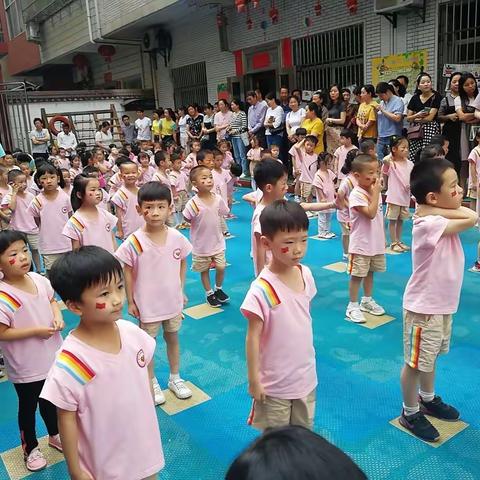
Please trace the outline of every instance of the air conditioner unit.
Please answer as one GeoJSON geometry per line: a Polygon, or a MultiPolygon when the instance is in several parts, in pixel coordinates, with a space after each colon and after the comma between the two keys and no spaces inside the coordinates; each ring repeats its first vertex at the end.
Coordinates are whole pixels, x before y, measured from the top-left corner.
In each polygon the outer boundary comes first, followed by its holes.
{"type": "Polygon", "coordinates": [[[156,30],[154,29],[150,29],[145,32],[143,39],[143,46],[146,52],[147,51],[153,51],[157,50],[156,30]]]}
{"type": "Polygon", "coordinates": [[[387,14],[396,13],[403,10],[411,8],[422,8],[424,5],[424,0],[374,0],[374,12],[378,14],[387,14]]]}
{"type": "Polygon", "coordinates": [[[40,31],[40,26],[38,23],[34,22],[29,22],[27,23],[26,24],[26,37],[27,41],[33,42],[38,44],[41,42],[40,31]]]}

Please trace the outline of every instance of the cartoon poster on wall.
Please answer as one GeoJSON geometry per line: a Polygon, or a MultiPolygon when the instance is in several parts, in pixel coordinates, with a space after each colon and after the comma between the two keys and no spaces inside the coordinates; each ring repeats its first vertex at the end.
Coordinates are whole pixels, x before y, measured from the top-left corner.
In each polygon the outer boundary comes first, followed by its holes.
{"type": "Polygon", "coordinates": [[[372,59],[372,82],[375,86],[379,82],[383,81],[387,82],[391,79],[395,78],[400,75],[406,75],[409,79],[409,90],[413,89],[417,77],[420,72],[424,71],[428,62],[428,52],[425,48],[424,50],[415,51],[381,57],[376,57],[372,59]]]}

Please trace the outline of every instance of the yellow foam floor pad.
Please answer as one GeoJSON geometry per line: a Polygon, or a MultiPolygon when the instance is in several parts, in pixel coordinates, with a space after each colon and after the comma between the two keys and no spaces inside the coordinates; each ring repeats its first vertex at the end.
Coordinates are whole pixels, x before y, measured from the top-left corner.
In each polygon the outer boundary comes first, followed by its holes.
{"type": "Polygon", "coordinates": [[[202,304],[198,305],[184,309],[183,313],[195,319],[201,319],[213,315],[223,312],[223,309],[219,308],[214,308],[206,303],[202,304]]]}
{"type": "MultiPolygon", "coordinates": [[[[9,450],[2,453],[0,456],[11,480],[21,480],[32,474],[32,472],[28,471],[25,466],[22,446],[17,447],[9,450]]],[[[46,436],[38,439],[39,443],[39,447],[48,463],[47,467],[65,460],[63,454],[48,446],[48,436],[46,436]]]]}
{"type": "Polygon", "coordinates": [[[168,389],[164,390],[163,392],[167,401],[162,405],[160,407],[163,411],[169,415],[173,415],[191,408],[203,403],[211,399],[211,397],[204,392],[189,381],[186,381],[185,384],[189,387],[192,392],[192,396],[188,399],[183,400],[176,397],[173,392],[168,389]]]}
{"type": "Polygon", "coordinates": [[[406,433],[414,438],[435,448],[439,447],[448,441],[470,425],[462,421],[449,422],[435,418],[436,417],[427,416],[428,419],[440,434],[439,440],[436,442],[427,442],[417,437],[399,423],[399,417],[392,420],[389,423],[400,430],[406,433]]]}
{"type": "Polygon", "coordinates": [[[366,319],[366,323],[360,324],[359,325],[365,328],[372,329],[374,329],[381,326],[386,324],[394,320],[395,318],[391,316],[385,314],[380,316],[375,316],[364,312],[364,315],[366,319]]]}
{"type": "Polygon", "coordinates": [[[347,269],[347,263],[343,262],[338,262],[330,264],[329,264],[322,267],[323,268],[332,271],[340,273],[345,273],[347,269]]]}

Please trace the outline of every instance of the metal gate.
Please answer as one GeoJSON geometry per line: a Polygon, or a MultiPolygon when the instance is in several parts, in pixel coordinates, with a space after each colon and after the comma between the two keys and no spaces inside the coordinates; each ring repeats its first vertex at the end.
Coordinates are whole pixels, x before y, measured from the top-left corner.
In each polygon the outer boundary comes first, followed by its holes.
{"type": "Polygon", "coordinates": [[[329,31],[294,40],[293,47],[294,63],[296,67],[296,87],[305,90],[327,89],[331,84],[336,83],[342,86],[355,85],[362,85],[364,80],[364,51],[363,24],[358,24],[339,29],[329,31]]]}
{"type": "Polygon", "coordinates": [[[15,148],[19,148],[26,152],[31,152],[31,143],[29,137],[29,132],[32,127],[30,119],[28,93],[24,82],[9,82],[5,83],[0,83],[0,141],[5,150],[11,151],[15,148]]]}
{"type": "Polygon", "coordinates": [[[444,64],[480,64],[480,0],[455,0],[447,3],[443,3],[439,5],[439,37],[438,60],[438,68],[439,90],[443,92],[446,85],[446,79],[442,77],[442,72],[444,64]]]}
{"type": "Polygon", "coordinates": [[[208,93],[206,69],[206,62],[199,62],[194,64],[172,69],[171,72],[174,89],[174,100],[176,108],[195,103],[202,106],[208,102],[208,93]]]}

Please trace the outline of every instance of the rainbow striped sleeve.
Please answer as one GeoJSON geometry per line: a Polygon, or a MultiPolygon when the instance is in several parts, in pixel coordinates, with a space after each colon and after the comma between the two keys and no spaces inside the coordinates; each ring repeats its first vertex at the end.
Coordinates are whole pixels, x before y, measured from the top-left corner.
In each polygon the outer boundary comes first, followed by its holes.
{"type": "Polygon", "coordinates": [[[119,195],[122,199],[122,200],[126,202],[128,201],[128,197],[126,193],[121,189],[118,190],[119,195]]]}
{"type": "Polygon", "coordinates": [[[417,326],[413,326],[411,333],[410,343],[412,344],[410,346],[411,350],[410,355],[410,359],[408,363],[411,368],[418,369],[420,352],[420,346],[421,340],[422,328],[417,326]]]}
{"type": "Polygon", "coordinates": [[[82,385],[84,385],[90,381],[95,377],[95,373],[82,361],[72,353],[66,350],[62,350],[58,356],[56,362],[56,366],[60,368],[66,372],[78,382],[82,385]]]}
{"type": "Polygon", "coordinates": [[[79,233],[81,233],[84,231],[85,227],[83,223],[74,216],[71,216],[69,220],[70,225],[79,233]]]}
{"type": "Polygon", "coordinates": [[[33,200],[33,204],[40,210],[42,207],[42,205],[39,199],[37,198],[39,197],[35,197],[33,200]]]}
{"type": "Polygon", "coordinates": [[[130,247],[135,254],[137,256],[143,253],[143,249],[140,242],[135,234],[131,234],[128,238],[128,242],[130,247]]]}
{"type": "Polygon", "coordinates": [[[259,277],[255,282],[255,288],[261,293],[270,309],[278,306],[281,302],[275,290],[271,284],[266,279],[259,277]]]}
{"type": "Polygon", "coordinates": [[[0,291],[0,304],[3,304],[10,312],[15,313],[21,306],[22,305],[20,301],[10,294],[4,291],[0,291]]]}

